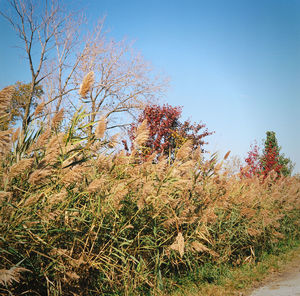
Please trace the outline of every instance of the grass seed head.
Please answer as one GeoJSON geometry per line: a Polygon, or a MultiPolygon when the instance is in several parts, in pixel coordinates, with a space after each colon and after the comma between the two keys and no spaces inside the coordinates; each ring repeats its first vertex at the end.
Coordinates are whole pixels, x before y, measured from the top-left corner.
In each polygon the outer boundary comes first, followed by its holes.
{"type": "Polygon", "coordinates": [[[13,94],[15,89],[14,86],[10,86],[3,88],[0,92],[0,118],[5,115],[8,109],[11,102],[11,98],[13,94]]]}
{"type": "Polygon", "coordinates": [[[92,87],[94,83],[94,72],[92,71],[87,74],[86,75],[83,80],[82,84],[81,84],[79,92],[80,96],[84,98],[90,90],[92,87]]]}
{"type": "Polygon", "coordinates": [[[104,117],[102,117],[99,121],[96,128],[95,132],[95,136],[99,139],[103,138],[106,130],[106,118],[104,117]]]}
{"type": "Polygon", "coordinates": [[[184,238],[181,232],[179,232],[176,238],[174,243],[170,246],[170,249],[177,251],[178,251],[181,257],[182,258],[184,254],[184,246],[185,248],[184,238]]]}
{"type": "Polygon", "coordinates": [[[64,116],[64,110],[63,108],[59,110],[54,116],[52,120],[51,127],[54,129],[58,128],[59,125],[62,120],[63,120],[64,116]]]}
{"type": "Polygon", "coordinates": [[[17,282],[19,283],[21,275],[22,272],[29,271],[31,271],[27,269],[22,267],[17,267],[15,266],[11,268],[7,270],[8,269],[0,269],[0,284],[4,285],[5,286],[10,286],[13,282],[17,282]]]}
{"type": "Polygon", "coordinates": [[[147,141],[149,138],[149,130],[147,124],[147,120],[144,120],[138,128],[137,127],[136,137],[134,141],[134,144],[136,148],[138,147],[142,147],[147,141]]]}

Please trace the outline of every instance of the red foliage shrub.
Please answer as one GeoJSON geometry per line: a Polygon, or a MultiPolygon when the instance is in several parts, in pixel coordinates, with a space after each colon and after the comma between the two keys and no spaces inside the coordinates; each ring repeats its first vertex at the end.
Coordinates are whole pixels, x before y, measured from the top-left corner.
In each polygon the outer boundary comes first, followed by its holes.
{"type": "MultiPolygon", "coordinates": [[[[143,150],[144,156],[151,155],[154,151],[159,155],[164,154],[170,157],[174,156],[175,149],[181,147],[188,139],[192,140],[195,149],[200,146],[207,144],[204,140],[205,137],[210,135],[214,132],[210,132],[206,129],[203,129],[207,126],[204,124],[192,124],[188,121],[181,122],[180,118],[182,111],[182,107],[173,107],[167,104],[162,106],[158,105],[148,105],[135,123],[131,125],[128,132],[131,143],[131,148],[136,135],[135,132],[138,126],[145,120],[147,120],[147,124],[149,131],[149,138],[143,150]]],[[[125,149],[129,150],[126,142],[123,142],[125,149]]]]}

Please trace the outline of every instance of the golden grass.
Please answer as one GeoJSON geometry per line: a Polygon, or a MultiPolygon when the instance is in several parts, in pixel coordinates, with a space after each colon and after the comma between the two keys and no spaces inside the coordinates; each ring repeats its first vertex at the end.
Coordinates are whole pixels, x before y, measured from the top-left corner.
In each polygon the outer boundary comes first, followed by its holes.
{"type": "Polygon", "coordinates": [[[99,139],[103,138],[104,135],[106,130],[106,120],[105,118],[101,118],[98,123],[96,127],[95,134],[95,136],[99,139]]]}
{"type": "MultiPolygon", "coordinates": [[[[283,240],[299,237],[300,199],[300,183],[297,177],[282,177],[278,179],[272,174],[262,182],[259,178],[247,179],[229,174],[215,158],[205,160],[200,150],[193,151],[188,140],[177,152],[173,162],[161,155],[158,160],[155,154],[144,160],[139,149],[146,143],[149,132],[143,124],[137,132],[136,149],[129,155],[123,151],[111,153],[110,143],[98,141],[97,148],[68,130],[64,133],[47,129],[29,144],[19,160],[14,152],[7,151],[0,168],[0,177],[4,180],[0,188],[0,234],[0,268],[8,270],[22,260],[22,267],[31,270],[25,283],[11,285],[11,293],[19,294],[34,286],[37,293],[43,291],[49,295],[90,294],[129,294],[163,293],[169,288],[168,283],[171,278],[194,272],[206,263],[240,265],[256,261],[264,250],[270,250],[283,240]]],[[[104,123],[98,130],[98,138],[104,134],[104,123]]],[[[57,123],[62,119],[56,118],[57,123]]]]}
{"type": "Polygon", "coordinates": [[[85,76],[82,83],[80,87],[79,93],[81,96],[82,97],[86,97],[87,93],[89,92],[92,87],[94,83],[94,72],[91,71],[85,76]]]}

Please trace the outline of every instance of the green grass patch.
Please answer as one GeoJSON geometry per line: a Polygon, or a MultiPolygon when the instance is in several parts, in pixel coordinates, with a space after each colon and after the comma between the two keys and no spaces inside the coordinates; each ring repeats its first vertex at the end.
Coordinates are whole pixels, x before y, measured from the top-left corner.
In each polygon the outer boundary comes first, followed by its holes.
{"type": "Polygon", "coordinates": [[[220,295],[249,295],[251,290],[259,284],[263,280],[267,278],[271,273],[280,271],[284,269],[288,263],[300,253],[300,239],[297,240],[290,240],[277,244],[270,252],[263,252],[260,258],[254,262],[241,264],[240,266],[234,267],[227,264],[215,265],[213,266],[209,263],[204,265],[195,273],[180,279],[175,285],[173,282],[173,291],[165,295],[176,296],[212,295],[216,296],[220,295]]]}

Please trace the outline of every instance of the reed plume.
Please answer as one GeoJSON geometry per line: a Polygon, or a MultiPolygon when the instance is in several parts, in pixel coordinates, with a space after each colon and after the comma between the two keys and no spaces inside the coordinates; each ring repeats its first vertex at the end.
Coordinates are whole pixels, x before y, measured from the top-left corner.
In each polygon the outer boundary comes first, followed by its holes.
{"type": "Polygon", "coordinates": [[[19,138],[20,132],[20,130],[21,132],[20,127],[18,127],[13,134],[11,139],[13,143],[19,138]]]}
{"type": "Polygon", "coordinates": [[[64,117],[64,110],[63,108],[59,110],[55,115],[52,120],[51,127],[55,129],[59,127],[58,126],[63,119],[64,117]]]}
{"type": "Polygon", "coordinates": [[[51,129],[49,128],[46,130],[41,134],[37,140],[37,141],[33,146],[32,148],[35,149],[39,149],[44,147],[49,140],[49,139],[51,135],[51,129]]]}
{"type": "Polygon", "coordinates": [[[106,118],[104,117],[102,117],[99,121],[96,128],[95,132],[95,136],[99,139],[103,138],[104,135],[106,130],[106,118]]]}
{"type": "Polygon", "coordinates": [[[11,145],[11,130],[3,130],[5,131],[0,131],[0,155],[6,154],[8,152],[11,145]]]}
{"type": "Polygon", "coordinates": [[[147,124],[147,120],[144,120],[138,128],[137,127],[136,137],[134,141],[134,145],[137,147],[141,147],[146,143],[149,138],[149,130],[147,124]]]}
{"type": "Polygon", "coordinates": [[[35,117],[39,115],[43,112],[45,106],[45,102],[41,102],[43,103],[38,104],[35,110],[34,115],[35,117]]]}
{"type": "Polygon", "coordinates": [[[30,178],[29,176],[28,182],[33,185],[37,185],[46,183],[48,178],[52,175],[53,171],[51,168],[46,168],[44,169],[37,169],[31,173],[30,178]]]}
{"type": "Polygon", "coordinates": [[[89,185],[87,188],[87,191],[90,193],[94,193],[102,189],[107,180],[106,180],[105,176],[103,176],[97,179],[94,179],[89,185]]]}
{"type": "Polygon", "coordinates": [[[10,168],[9,177],[12,178],[16,177],[21,174],[25,172],[30,168],[32,167],[34,160],[33,158],[25,159],[26,158],[22,159],[18,162],[16,163],[10,168]]]}
{"type": "Polygon", "coordinates": [[[11,102],[11,98],[13,94],[15,88],[13,86],[9,86],[4,88],[0,91],[0,119],[7,114],[8,109],[11,102]]]}
{"type": "Polygon", "coordinates": [[[184,242],[184,238],[181,232],[179,232],[176,238],[174,243],[170,246],[170,249],[177,251],[178,251],[181,257],[182,258],[184,254],[185,243],[184,242]]]}
{"type": "Polygon", "coordinates": [[[14,282],[20,282],[21,272],[29,271],[31,271],[27,269],[22,267],[17,267],[15,266],[11,268],[7,270],[8,269],[0,269],[0,284],[4,285],[5,286],[9,286],[14,282]]]}
{"type": "Polygon", "coordinates": [[[85,175],[87,171],[87,167],[86,167],[82,165],[75,165],[72,169],[68,170],[61,179],[62,183],[66,186],[68,186],[75,183],[79,185],[85,176],[85,175]]]}
{"type": "Polygon", "coordinates": [[[190,156],[192,151],[192,142],[193,141],[189,140],[187,141],[181,146],[176,155],[176,159],[178,160],[182,160],[190,156]]]}
{"type": "Polygon", "coordinates": [[[89,92],[92,87],[94,83],[94,73],[95,72],[91,71],[85,76],[80,87],[79,93],[81,97],[85,98],[88,92],[89,92]]]}
{"type": "Polygon", "coordinates": [[[224,159],[225,161],[227,159],[231,152],[230,150],[225,154],[224,159]]]}

